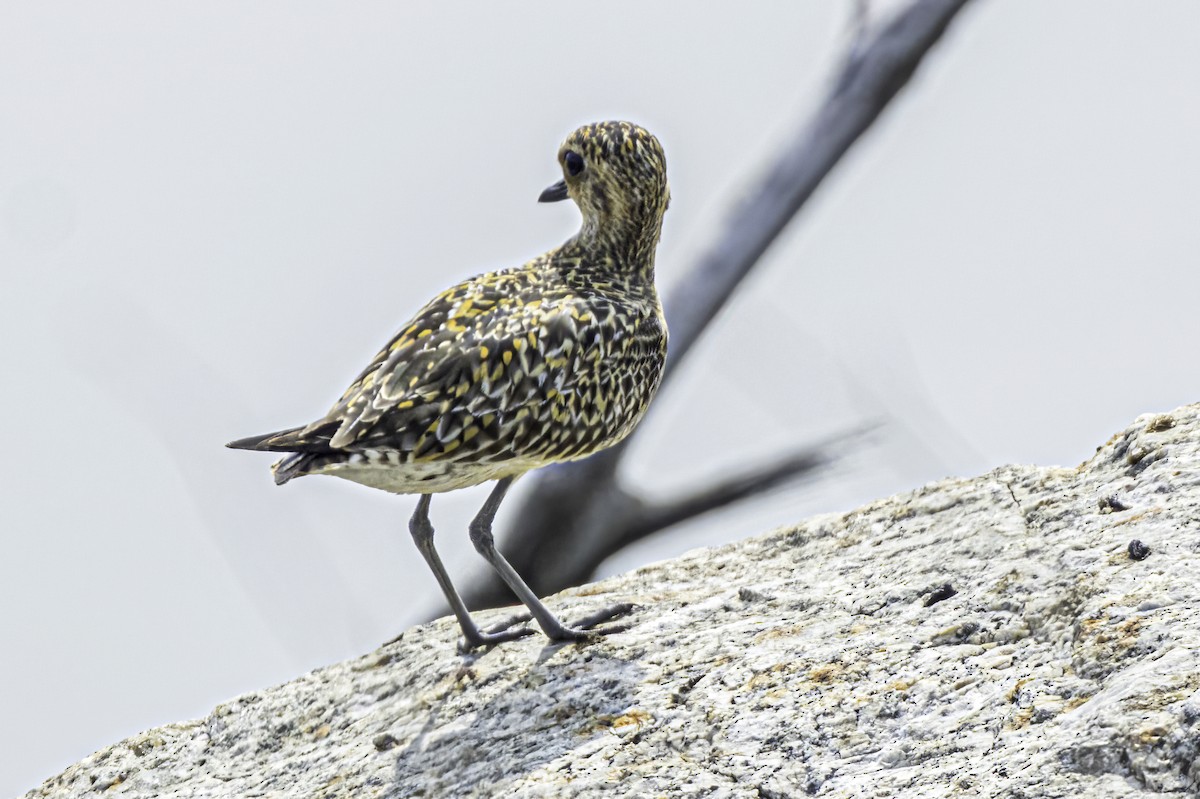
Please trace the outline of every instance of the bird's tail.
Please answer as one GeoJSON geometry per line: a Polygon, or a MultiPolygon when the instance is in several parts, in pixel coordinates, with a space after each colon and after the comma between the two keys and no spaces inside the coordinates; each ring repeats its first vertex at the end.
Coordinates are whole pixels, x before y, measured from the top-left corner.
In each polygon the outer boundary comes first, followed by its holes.
{"type": "Polygon", "coordinates": [[[225,444],[228,448],[258,451],[273,451],[294,452],[301,448],[300,434],[304,427],[298,427],[289,429],[240,439],[225,444]]]}
{"type": "Polygon", "coordinates": [[[330,456],[307,452],[296,452],[288,455],[273,464],[271,468],[276,485],[282,485],[295,477],[309,473],[318,460],[326,459],[330,456]]]}
{"type": "Polygon", "coordinates": [[[233,441],[225,445],[230,448],[258,451],[291,452],[330,452],[329,442],[333,431],[337,428],[336,423],[327,424],[302,426],[265,434],[253,436],[233,441]]]}
{"type": "Polygon", "coordinates": [[[337,424],[315,426],[303,426],[261,435],[253,436],[229,442],[226,446],[231,448],[258,451],[266,451],[290,453],[272,466],[275,482],[281,485],[298,476],[309,473],[333,460],[339,460],[338,454],[329,448],[329,440],[337,424]]]}

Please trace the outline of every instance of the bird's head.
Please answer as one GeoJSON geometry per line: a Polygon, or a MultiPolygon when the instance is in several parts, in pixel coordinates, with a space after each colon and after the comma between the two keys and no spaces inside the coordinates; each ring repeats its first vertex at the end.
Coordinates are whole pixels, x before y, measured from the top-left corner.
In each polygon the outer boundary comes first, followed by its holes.
{"type": "Polygon", "coordinates": [[[577,203],[583,216],[583,227],[579,237],[580,243],[593,243],[612,247],[621,257],[653,260],[653,252],[661,231],[661,222],[670,200],[664,152],[657,138],[641,127],[630,122],[610,121],[583,126],[568,136],[559,149],[558,158],[565,178],[545,190],[539,198],[543,203],[571,199],[577,203]]]}

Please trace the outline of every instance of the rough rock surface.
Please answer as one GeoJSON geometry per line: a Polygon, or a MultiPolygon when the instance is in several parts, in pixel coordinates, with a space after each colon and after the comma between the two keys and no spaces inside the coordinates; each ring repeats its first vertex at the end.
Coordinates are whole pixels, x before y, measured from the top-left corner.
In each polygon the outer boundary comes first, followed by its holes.
{"type": "Polygon", "coordinates": [[[1200,409],[1199,405],[1140,418],[1077,469],[1006,467],[971,480],[950,480],[719,549],[706,550],[554,597],[549,604],[572,618],[607,602],[633,601],[642,606],[631,631],[582,646],[547,646],[532,637],[469,657],[455,653],[455,624],[448,619],[414,629],[371,654],[223,704],[202,720],[163,726],[91,755],[27,797],[705,796],[710,797],[1135,797],[1200,791],[1200,409]]]}

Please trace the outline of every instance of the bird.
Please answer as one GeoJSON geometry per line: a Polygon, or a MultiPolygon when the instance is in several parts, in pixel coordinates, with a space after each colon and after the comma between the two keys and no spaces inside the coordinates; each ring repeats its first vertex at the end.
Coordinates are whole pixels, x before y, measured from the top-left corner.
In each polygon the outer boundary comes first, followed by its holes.
{"type": "Polygon", "coordinates": [[[579,127],[564,139],[556,156],[563,177],[540,194],[539,202],[575,201],[582,218],[578,232],[560,245],[518,267],[485,273],[460,282],[432,299],[382,347],[325,415],[310,424],[229,442],[230,448],[287,453],[271,467],[277,485],[306,475],[329,475],[396,494],[419,495],[408,529],[459,623],[463,650],[493,645],[535,632],[523,623],[531,619],[554,642],[582,641],[627,628],[606,623],[631,611],[629,604],[603,610],[573,624],[562,623],[544,604],[497,549],[492,532],[494,518],[513,481],[534,468],[586,458],[623,440],[642,420],[661,383],[669,335],[655,283],[655,256],[670,198],[664,151],[658,139],[638,124],[608,120],[579,127]],[[476,625],[437,553],[429,511],[432,495],[492,482],[496,484],[468,528],[472,544],[529,611],[509,623],[485,630],[476,625]]]}

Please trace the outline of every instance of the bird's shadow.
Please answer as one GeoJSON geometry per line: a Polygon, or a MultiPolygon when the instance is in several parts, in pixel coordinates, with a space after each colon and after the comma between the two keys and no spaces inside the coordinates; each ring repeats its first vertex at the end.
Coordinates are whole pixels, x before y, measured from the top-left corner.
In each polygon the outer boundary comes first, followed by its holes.
{"type": "Polygon", "coordinates": [[[458,688],[441,696],[430,708],[423,727],[398,752],[393,779],[384,796],[394,799],[413,795],[456,796],[486,786],[491,787],[530,773],[601,735],[613,735],[613,722],[634,706],[637,689],[647,670],[635,661],[616,656],[603,644],[552,644],[542,647],[529,665],[483,672],[494,649],[463,655],[458,688]]]}

